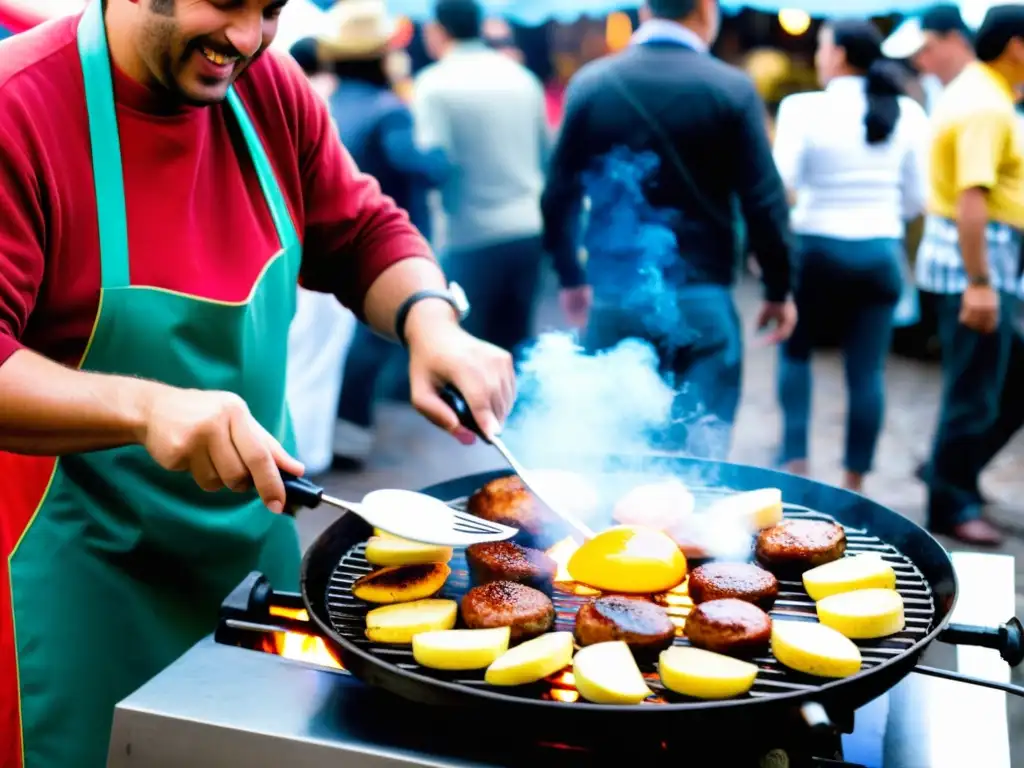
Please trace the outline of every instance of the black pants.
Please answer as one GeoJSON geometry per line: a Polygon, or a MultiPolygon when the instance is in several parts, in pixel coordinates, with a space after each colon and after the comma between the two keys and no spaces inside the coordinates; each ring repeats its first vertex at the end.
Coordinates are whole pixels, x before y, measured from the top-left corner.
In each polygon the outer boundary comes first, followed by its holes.
{"type": "Polygon", "coordinates": [[[652,442],[659,449],[684,453],[702,458],[726,460],[731,446],[731,433],[740,396],[743,352],[742,328],[728,287],[708,285],[683,288],[678,291],[679,327],[675,338],[669,338],[645,324],[643,314],[598,300],[592,312],[585,339],[587,351],[596,352],[608,349],[629,338],[641,339],[651,344],[658,353],[661,375],[676,391],[672,405],[671,424],[650,437],[652,442]]]}
{"type": "Polygon", "coordinates": [[[1010,352],[996,422],[986,435],[984,446],[981,456],[983,469],[1003,449],[1024,425],[1024,338],[1018,333],[1013,333],[1010,352]]]}
{"type": "Polygon", "coordinates": [[[543,252],[539,236],[507,241],[479,248],[450,250],[445,256],[443,266],[448,279],[459,284],[465,291],[471,306],[469,315],[463,325],[470,334],[516,354],[531,336],[540,278],[543,252]]]}
{"type": "MultiPolygon", "coordinates": [[[[479,249],[456,251],[447,254],[443,265],[448,279],[458,283],[466,293],[472,309],[463,326],[472,334],[511,352],[517,351],[530,337],[539,282],[542,252],[539,237],[504,242],[479,249]]],[[[394,343],[378,336],[360,323],[347,356],[338,407],[338,419],[363,428],[372,428],[377,387],[381,374],[387,366],[407,359],[403,350],[394,343]]]]}
{"type": "MultiPolygon", "coordinates": [[[[929,472],[928,520],[930,529],[941,532],[980,516],[978,480],[984,466],[1001,446],[994,430],[999,423],[1000,405],[1005,397],[1012,397],[1004,389],[1014,332],[1012,322],[1014,303],[1010,297],[1003,297],[1001,319],[997,330],[990,334],[980,334],[959,323],[961,295],[940,295],[937,309],[939,334],[942,347],[943,390],[938,428],[936,432],[929,472]]],[[[1009,423],[999,431],[1005,435],[1009,423]]]]}

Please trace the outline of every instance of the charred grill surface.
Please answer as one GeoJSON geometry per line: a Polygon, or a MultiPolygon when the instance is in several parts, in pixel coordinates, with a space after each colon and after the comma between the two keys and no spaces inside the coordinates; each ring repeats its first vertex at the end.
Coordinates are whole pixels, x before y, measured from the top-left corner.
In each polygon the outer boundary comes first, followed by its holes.
{"type": "MultiPolygon", "coordinates": [[[[403,670],[477,691],[486,690],[507,696],[563,702],[566,707],[576,706],[571,678],[561,674],[537,685],[496,689],[484,683],[483,673],[447,673],[421,668],[414,662],[410,648],[371,643],[365,637],[365,614],[372,607],[352,596],[353,582],[373,570],[364,557],[364,543],[360,543],[345,552],[330,578],[326,596],[327,615],[337,634],[372,657],[403,670]]],[[[908,652],[933,629],[936,613],[933,591],[919,569],[899,550],[862,529],[843,526],[846,556],[870,552],[877,553],[893,567],[897,576],[896,588],[905,602],[906,626],[902,632],[880,640],[858,641],[863,661],[861,675],[908,652]]],[[[751,658],[761,668],[754,686],[745,699],[763,699],[801,692],[812,693],[833,681],[801,675],[781,665],[767,650],[751,658]]],[[[808,597],[798,577],[792,576],[778,579],[778,590],[770,614],[773,620],[816,620],[814,602],[808,597]]],[[[577,611],[592,600],[594,595],[577,595],[556,588],[551,595],[555,613],[553,630],[574,632],[577,611]]],[[[458,549],[449,564],[452,572],[438,597],[461,601],[473,585],[464,551],[458,549]]],[[[641,667],[656,695],[645,701],[641,708],[669,704],[701,708],[703,704],[675,696],[661,687],[653,662],[641,660],[641,667]]],[[[655,596],[654,601],[664,606],[680,630],[673,642],[680,646],[689,644],[681,630],[692,606],[672,593],[655,596]]],[[[835,523],[830,516],[806,508],[786,505],[786,519],[835,523]]],[[[450,501],[453,508],[466,509],[466,498],[450,501]]],[[[721,496],[722,490],[702,491],[704,498],[721,496]]]]}

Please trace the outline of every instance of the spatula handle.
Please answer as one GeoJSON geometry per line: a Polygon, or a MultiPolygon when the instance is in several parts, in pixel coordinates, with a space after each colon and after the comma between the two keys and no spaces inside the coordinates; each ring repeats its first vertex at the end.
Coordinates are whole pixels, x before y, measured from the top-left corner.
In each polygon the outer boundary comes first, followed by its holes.
{"type": "Polygon", "coordinates": [[[285,486],[287,503],[288,506],[297,506],[311,509],[319,506],[322,500],[324,489],[305,478],[297,477],[281,470],[281,476],[285,486]]]}
{"type": "Polygon", "coordinates": [[[461,392],[453,384],[447,384],[439,390],[439,394],[442,399],[456,414],[461,425],[486,442],[490,442],[476,421],[469,406],[461,392]]]}

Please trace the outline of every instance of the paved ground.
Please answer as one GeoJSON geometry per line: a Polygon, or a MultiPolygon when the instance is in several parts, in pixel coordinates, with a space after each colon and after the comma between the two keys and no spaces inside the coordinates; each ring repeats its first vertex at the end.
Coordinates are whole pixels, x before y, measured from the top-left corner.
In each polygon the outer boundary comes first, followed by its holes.
{"type": "MultiPolygon", "coordinates": [[[[380,429],[377,447],[366,471],[351,475],[331,475],[324,482],[342,497],[355,498],[372,489],[382,487],[417,488],[455,476],[502,467],[502,462],[487,446],[462,447],[402,405],[386,404],[379,409],[380,429]]],[[[888,405],[885,429],[879,449],[876,473],[868,480],[867,494],[919,522],[923,519],[924,490],[913,477],[914,466],[926,455],[935,420],[939,386],[936,366],[893,357],[888,368],[888,405]]],[[[768,465],[778,440],[779,419],[773,391],[775,351],[750,345],[747,351],[743,401],[737,425],[733,460],[744,463],[768,465]]],[[[814,414],[812,441],[812,469],[814,476],[827,482],[839,482],[845,406],[841,361],[833,353],[823,353],[815,365],[814,414]]],[[[984,491],[998,503],[990,514],[1013,534],[1002,551],[1017,557],[1017,615],[1024,615],[1024,436],[1020,437],[1001,455],[983,479],[984,491]]],[[[1016,730],[1014,764],[1024,764],[1024,706],[1011,702],[1011,733],[1016,730]]],[[[329,512],[302,512],[301,524],[303,539],[307,544],[332,518],[329,512]]],[[[751,285],[741,289],[741,307],[747,327],[752,328],[752,313],[756,305],[751,285]]],[[[541,327],[557,321],[548,301],[540,318],[541,327]]]]}

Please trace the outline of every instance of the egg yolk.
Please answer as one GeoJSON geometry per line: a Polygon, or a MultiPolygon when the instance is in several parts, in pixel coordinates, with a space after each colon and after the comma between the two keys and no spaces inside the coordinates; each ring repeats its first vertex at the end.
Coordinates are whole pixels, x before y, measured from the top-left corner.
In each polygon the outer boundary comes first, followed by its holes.
{"type": "Polygon", "coordinates": [[[667,591],[682,582],[686,574],[687,565],[685,557],[675,542],[663,532],[632,526],[620,526],[601,532],[578,548],[569,560],[567,568],[573,580],[603,591],[642,594],[647,594],[667,591]]]}

